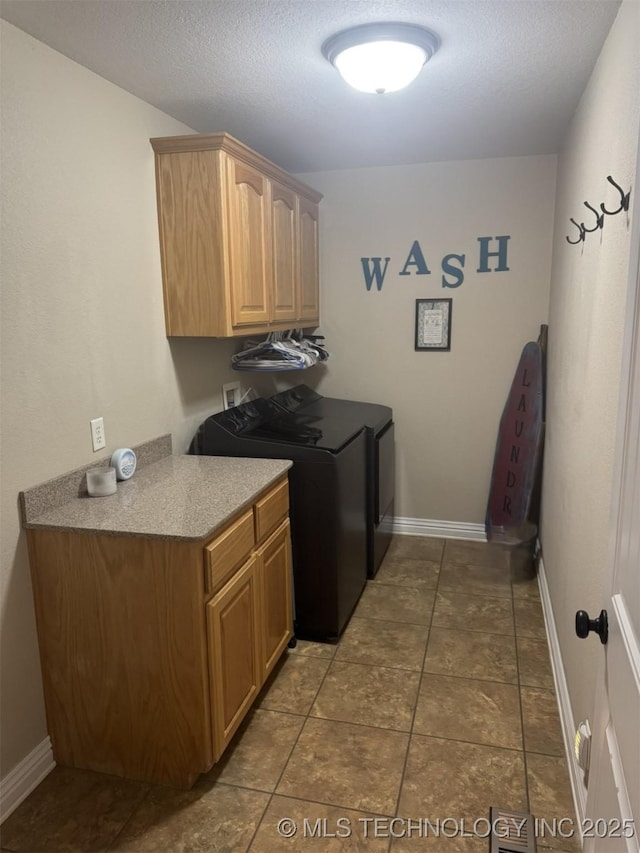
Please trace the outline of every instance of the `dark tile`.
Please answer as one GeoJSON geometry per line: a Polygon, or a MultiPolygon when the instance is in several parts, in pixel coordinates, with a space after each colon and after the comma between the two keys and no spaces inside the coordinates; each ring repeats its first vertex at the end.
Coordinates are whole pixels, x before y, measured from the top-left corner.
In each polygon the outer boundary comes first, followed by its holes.
{"type": "Polygon", "coordinates": [[[432,622],[433,627],[441,627],[510,635],[514,634],[514,623],[512,605],[510,598],[495,598],[487,596],[469,595],[445,591],[437,593],[432,622]]]}
{"type": "Polygon", "coordinates": [[[540,601],[534,598],[519,598],[514,600],[515,623],[516,635],[520,637],[527,637],[546,641],[547,638],[543,610],[540,601]]]}
{"type": "Polygon", "coordinates": [[[249,715],[217,764],[205,777],[201,777],[197,784],[207,784],[207,780],[223,782],[229,784],[270,792],[274,791],[283,769],[304,723],[304,717],[266,710],[257,709],[249,715]]]}
{"type": "Polygon", "coordinates": [[[243,853],[247,850],[267,806],[270,794],[224,785],[218,783],[208,786],[198,786],[186,792],[162,787],[154,788],[139,808],[111,850],[135,853],[157,853],[164,850],[173,853],[243,853]]]}
{"type": "MultiPolygon", "coordinates": [[[[474,835],[468,824],[460,820],[453,819],[449,820],[440,819],[442,828],[438,829],[439,820],[435,819],[430,826],[417,832],[407,830],[396,834],[401,836],[393,838],[390,849],[394,853],[413,853],[417,851],[437,851],[437,853],[487,853],[488,847],[487,838],[474,835]]],[[[412,819],[405,818],[408,827],[412,819]]]]}
{"type": "Polygon", "coordinates": [[[58,766],[48,775],[2,825],[2,847],[14,851],[46,851],[50,853],[57,851],[104,851],[113,841],[149,791],[150,785],[105,775],[58,766]]]}
{"type": "Polygon", "coordinates": [[[397,587],[373,583],[369,583],[365,589],[356,608],[354,615],[358,617],[423,625],[428,625],[431,619],[435,592],[431,590],[418,589],[407,587],[397,587]]]}
{"type": "Polygon", "coordinates": [[[346,722],[363,723],[367,725],[404,731],[410,731],[421,674],[397,669],[334,661],[331,666],[310,712],[311,716],[346,722]]]}
{"type": "Polygon", "coordinates": [[[527,752],[526,756],[530,809],[540,823],[544,820],[544,824],[539,823],[538,844],[543,845],[555,850],[570,851],[581,851],[580,834],[577,826],[568,771],[565,758],[536,754],[527,752]],[[558,832],[553,832],[554,820],[558,826],[558,832]],[[565,837],[574,829],[572,837],[565,837]],[[546,830],[550,825],[551,831],[546,830]]]}
{"type": "Polygon", "coordinates": [[[445,546],[443,560],[443,565],[457,564],[499,568],[505,570],[508,578],[509,576],[510,561],[508,551],[502,546],[494,543],[447,539],[445,546]]]}
{"type": "Polygon", "coordinates": [[[443,564],[440,573],[438,591],[443,593],[466,594],[479,595],[504,598],[511,600],[511,585],[508,574],[501,568],[471,564],[443,564]]]}
{"type": "Polygon", "coordinates": [[[287,650],[287,655],[298,655],[328,659],[333,659],[337,646],[335,643],[327,643],[310,641],[297,639],[295,647],[287,650]]]}
{"type": "Polygon", "coordinates": [[[558,756],[564,756],[564,744],[555,692],[550,690],[530,687],[521,687],[521,695],[525,745],[526,751],[558,756]]]}
{"type": "Polygon", "coordinates": [[[473,678],[481,680],[517,683],[517,673],[514,637],[439,628],[433,627],[430,633],[424,667],[425,671],[437,674],[473,678]]]}
{"type": "Polygon", "coordinates": [[[437,585],[440,566],[440,562],[399,557],[393,557],[385,559],[377,574],[371,583],[377,583],[400,586],[405,586],[423,589],[435,589],[437,585]]]}
{"type": "Polygon", "coordinates": [[[263,688],[256,704],[262,709],[306,715],[311,707],[321,683],[330,665],[331,661],[303,655],[286,655],[278,665],[263,688]]]}
{"type": "Polygon", "coordinates": [[[326,853],[385,853],[388,847],[388,839],[374,837],[373,821],[376,815],[282,796],[275,796],[269,805],[250,850],[254,853],[280,853],[280,851],[321,850],[326,853]],[[282,824],[283,819],[294,823],[282,824]],[[287,838],[286,829],[292,834],[287,838]]]}
{"type": "MultiPolygon", "coordinates": [[[[478,818],[488,818],[490,805],[498,805],[507,809],[527,811],[524,761],[522,752],[493,747],[413,735],[411,739],[406,770],[402,786],[398,814],[404,818],[427,817],[433,822],[447,818],[452,819],[452,830],[463,828],[472,835],[474,823],[478,818]]],[[[487,838],[465,837],[460,833],[442,838],[432,837],[418,837],[395,840],[392,849],[398,851],[419,849],[440,850],[446,853],[487,853],[487,838]]],[[[480,833],[486,831],[484,825],[479,828],[480,833]]]]}
{"type": "Polygon", "coordinates": [[[512,589],[514,598],[530,598],[540,601],[539,585],[537,576],[532,578],[512,579],[512,589]]]}
{"type": "Polygon", "coordinates": [[[518,688],[517,685],[435,675],[425,673],[420,690],[413,728],[413,733],[520,750],[523,746],[518,688]]]}
{"type": "Polygon", "coordinates": [[[330,804],[341,807],[368,811],[389,815],[394,814],[403,771],[408,735],[400,732],[326,720],[309,718],[306,723],[282,776],[277,793],[330,804]]]}
{"type": "Polygon", "coordinates": [[[566,846],[574,843],[572,839],[565,840],[558,837],[554,843],[562,845],[555,848],[548,846],[548,844],[542,844],[538,843],[537,848],[537,853],[549,853],[549,851],[554,850],[554,853],[575,853],[576,847],[566,846]]]}
{"type": "Polygon", "coordinates": [[[521,685],[542,687],[551,690],[555,688],[548,647],[546,641],[517,637],[516,641],[517,645],[519,674],[521,685]]]}
{"type": "Polygon", "coordinates": [[[442,556],[445,542],[442,538],[395,535],[385,556],[383,563],[388,559],[397,557],[432,561],[440,563],[442,556]]]}
{"type": "Polygon", "coordinates": [[[339,643],[335,659],[415,671],[421,671],[427,642],[428,630],[427,626],[390,622],[352,617],[339,643]]]}

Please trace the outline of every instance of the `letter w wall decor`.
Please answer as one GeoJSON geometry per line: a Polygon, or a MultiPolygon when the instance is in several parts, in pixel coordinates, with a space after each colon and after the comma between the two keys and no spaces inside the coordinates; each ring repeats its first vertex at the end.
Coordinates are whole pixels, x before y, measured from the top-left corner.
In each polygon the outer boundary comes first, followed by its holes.
{"type": "Polygon", "coordinates": [[[390,258],[389,256],[384,259],[384,267],[381,266],[382,257],[362,257],[361,262],[367,291],[370,291],[375,280],[377,290],[381,291],[390,258]]]}

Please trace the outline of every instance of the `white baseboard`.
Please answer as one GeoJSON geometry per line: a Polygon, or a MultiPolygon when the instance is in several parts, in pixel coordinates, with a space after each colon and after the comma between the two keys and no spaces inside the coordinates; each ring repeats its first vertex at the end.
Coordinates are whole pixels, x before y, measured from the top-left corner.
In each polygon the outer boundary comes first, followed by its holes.
{"type": "Polygon", "coordinates": [[[394,534],[433,537],[463,539],[477,541],[486,541],[486,537],[484,525],[471,523],[424,519],[396,517],[391,520],[391,530],[394,534]]]}
{"type": "Polygon", "coordinates": [[[585,816],[587,790],[582,769],[578,765],[574,750],[575,724],[562,658],[551,602],[550,594],[543,561],[541,556],[539,563],[538,579],[552,666],[567,761],[578,825],[581,826],[585,816]]]}
{"type": "Polygon", "coordinates": [[[53,769],[55,765],[50,738],[48,736],[8,774],[0,782],[0,823],[5,820],[53,769]]]}

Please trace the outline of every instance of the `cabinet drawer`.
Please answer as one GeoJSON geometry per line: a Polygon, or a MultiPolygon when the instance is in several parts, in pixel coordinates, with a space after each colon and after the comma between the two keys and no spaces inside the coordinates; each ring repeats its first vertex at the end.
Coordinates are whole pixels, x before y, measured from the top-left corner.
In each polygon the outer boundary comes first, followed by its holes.
{"type": "Polygon", "coordinates": [[[289,505],[288,478],[279,483],[271,492],[255,503],[255,521],[256,539],[259,543],[267,534],[271,532],[284,516],[288,513],[289,505]]]}
{"type": "Polygon", "coordinates": [[[255,544],[253,510],[250,509],[205,547],[205,558],[207,591],[212,592],[220,588],[233,572],[249,555],[255,544]]]}

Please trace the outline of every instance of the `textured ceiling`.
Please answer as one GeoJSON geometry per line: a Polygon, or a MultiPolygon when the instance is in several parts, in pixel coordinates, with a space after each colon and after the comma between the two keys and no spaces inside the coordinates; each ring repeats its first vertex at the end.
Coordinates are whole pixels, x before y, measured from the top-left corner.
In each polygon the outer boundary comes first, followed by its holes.
{"type": "Polygon", "coordinates": [[[555,153],[618,9],[619,0],[393,0],[88,0],[2,0],[0,16],[67,56],[201,132],[227,131],[290,171],[297,172],[446,160],[555,153]],[[349,89],[321,54],[321,44],[338,30],[357,24],[385,20],[419,23],[437,32],[443,44],[409,89],[389,95],[366,95],[349,89]]]}

